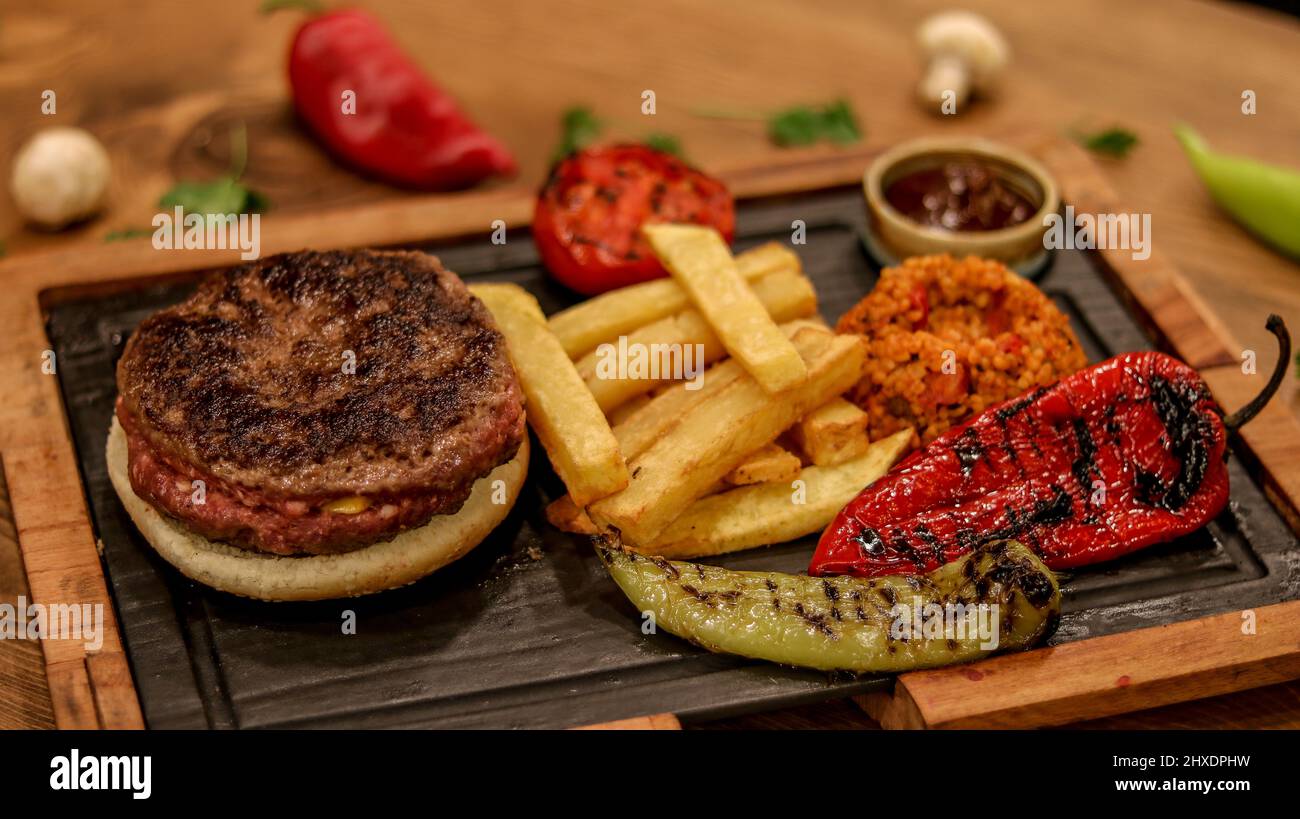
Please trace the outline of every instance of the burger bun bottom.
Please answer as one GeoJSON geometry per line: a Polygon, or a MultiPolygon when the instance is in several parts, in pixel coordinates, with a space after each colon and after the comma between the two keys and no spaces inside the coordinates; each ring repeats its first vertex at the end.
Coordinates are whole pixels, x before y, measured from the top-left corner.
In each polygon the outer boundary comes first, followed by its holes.
{"type": "Polygon", "coordinates": [[[107,439],[106,455],[109,478],[130,517],[144,537],[161,556],[189,578],[222,591],[267,601],[303,601],[359,596],[411,584],[464,555],[480,543],[510,513],[527,476],[530,444],[525,436],[515,457],[475,483],[469,498],[457,514],[436,516],[425,526],[401,532],[391,540],[341,554],[285,557],[256,552],[205,539],[156,509],[134,493],[129,479],[127,438],[115,417],[107,439]]]}

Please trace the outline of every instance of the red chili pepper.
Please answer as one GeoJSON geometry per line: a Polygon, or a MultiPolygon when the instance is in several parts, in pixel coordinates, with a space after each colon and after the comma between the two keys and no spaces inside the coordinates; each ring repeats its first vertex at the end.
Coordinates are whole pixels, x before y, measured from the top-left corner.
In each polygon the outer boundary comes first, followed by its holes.
{"type": "Polygon", "coordinates": [[[397,184],[426,189],[450,189],[470,186],[492,175],[512,173],[517,168],[511,153],[499,142],[472,123],[449,95],[433,83],[399,47],[376,19],[361,10],[347,9],[325,13],[306,22],[298,31],[290,51],[289,74],[295,105],[300,115],[333,153],[355,166],[397,184]]]}
{"type": "Polygon", "coordinates": [[[1228,499],[1225,436],[1258,413],[1280,385],[1290,354],[1290,337],[1280,318],[1273,315],[1266,326],[1278,337],[1282,357],[1268,385],[1249,405],[1225,419],[1197,371],[1168,355],[1154,352],[1123,354],[991,409],[939,437],[851,501],[824,532],[808,571],[812,575],[925,573],[992,539],[1013,538],[1028,544],[1054,570],[1110,559],[1199,529],[1221,512],[1228,499]]]}

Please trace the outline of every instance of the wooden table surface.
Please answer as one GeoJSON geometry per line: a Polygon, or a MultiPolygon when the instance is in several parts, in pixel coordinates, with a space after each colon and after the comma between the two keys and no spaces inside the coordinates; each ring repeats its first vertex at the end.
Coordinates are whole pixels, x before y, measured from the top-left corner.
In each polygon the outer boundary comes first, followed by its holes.
{"type": "MultiPolygon", "coordinates": [[[[868,145],[882,147],[916,135],[1124,126],[1139,133],[1142,142],[1125,160],[1102,160],[1109,181],[1132,208],[1152,215],[1153,242],[1174,261],[1240,343],[1271,363],[1273,348],[1262,321],[1273,310],[1300,329],[1300,266],[1261,246],[1216,209],[1169,132],[1173,122],[1188,121],[1216,148],[1279,163],[1300,165],[1300,98],[1293,85],[1300,70],[1300,22],[1281,15],[1234,3],[1112,0],[1028,5],[1007,0],[962,3],[991,18],[1006,33],[1015,55],[1000,95],[954,118],[932,117],[912,101],[921,64],[911,36],[921,18],[946,4],[848,0],[637,3],[441,0],[437,3],[364,0],[423,66],[517,152],[522,172],[510,185],[532,189],[544,175],[562,109],[584,103],[611,122],[611,133],[636,138],[654,130],[677,135],[692,161],[706,168],[773,156],[760,124],[699,118],[691,112],[704,106],[762,110],[847,97],[858,112],[868,145]],[[656,93],[657,115],[640,115],[641,94],[648,89],[656,93]],[[1257,94],[1257,114],[1241,113],[1241,94],[1247,88],[1257,94]]],[[[0,139],[0,167],[7,168],[20,142],[41,126],[72,123],[89,129],[106,144],[114,164],[109,210],[99,220],[59,234],[25,228],[7,196],[0,197],[0,239],[10,257],[78,245],[92,252],[112,230],[148,227],[159,196],[179,178],[212,178],[227,166],[226,132],[237,122],[248,124],[250,158],[246,181],[269,196],[277,214],[420,196],[371,183],[333,164],[295,125],[288,100],[283,61],[299,12],[259,16],[256,0],[217,4],[44,0],[40,3],[0,2],[0,105],[6,124],[0,139]],[[56,91],[57,114],[43,117],[40,108],[44,90],[56,91]]],[[[1080,726],[1300,727],[1300,682],[1080,726]]],[[[0,727],[52,725],[37,645],[0,640],[0,727]]],[[[870,721],[845,703],[729,721],[724,727],[866,727],[870,721]]],[[[25,593],[24,579],[4,498],[0,494],[0,602],[25,593]]],[[[1300,392],[1291,373],[1279,399],[1300,416],[1300,392]]]]}

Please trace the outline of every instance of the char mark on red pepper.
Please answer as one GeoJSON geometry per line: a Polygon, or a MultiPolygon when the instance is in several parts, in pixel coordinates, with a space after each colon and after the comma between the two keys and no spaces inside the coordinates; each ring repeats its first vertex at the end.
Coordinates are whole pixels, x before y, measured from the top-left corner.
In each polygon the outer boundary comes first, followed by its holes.
{"type": "Polygon", "coordinates": [[[1203,382],[1193,384],[1154,377],[1151,384],[1153,405],[1164,425],[1166,446],[1180,467],[1175,478],[1166,484],[1161,483],[1158,476],[1143,474],[1142,481],[1150,504],[1171,511],[1178,511],[1189,501],[1203,481],[1209,466],[1210,452],[1205,443],[1214,435],[1207,417],[1191,410],[1199,403],[1209,399],[1208,390],[1203,382]]]}
{"type": "MultiPolygon", "coordinates": [[[[1195,531],[1219,514],[1227,503],[1226,433],[1256,414],[1280,381],[1277,372],[1257,399],[1226,422],[1197,371],[1165,354],[1150,352],[1121,355],[994,408],[945,433],[860,494],[824,532],[809,570],[813,575],[852,574],[865,576],[928,571],[994,539],[1019,539],[1035,550],[1053,570],[1106,560],[1195,531]]],[[[1279,338],[1281,368],[1289,361],[1290,339],[1280,321],[1271,319],[1268,326],[1279,338]]]]}
{"type": "Polygon", "coordinates": [[[1096,459],[1099,452],[1086,422],[1083,418],[1074,418],[1072,425],[1072,431],[1076,447],[1076,456],[1071,465],[1071,470],[1085,497],[1090,496],[1093,486],[1093,476],[1098,473],[1096,459]]]}
{"type": "MultiPolygon", "coordinates": [[[[952,447],[959,460],[964,475],[969,476],[985,453],[985,449],[979,438],[978,432],[972,428],[968,428],[958,439],[952,447]]],[[[1014,460],[1014,450],[1011,454],[1014,460]]]]}

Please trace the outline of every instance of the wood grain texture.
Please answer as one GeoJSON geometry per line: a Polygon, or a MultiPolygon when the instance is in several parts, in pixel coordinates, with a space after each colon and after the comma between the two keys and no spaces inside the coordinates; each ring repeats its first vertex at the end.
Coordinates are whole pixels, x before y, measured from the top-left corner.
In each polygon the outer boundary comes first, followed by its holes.
{"type": "MultiPolygon", "coordinates": [[[[2,640],[0,644],[0,729],[33,729],[54,727],[54,718],[45,674],[43,654],[39,642],[28,640],[2,640]]],[[[29,592],[19,550],[6,481],[0,469],[0,602],[16,606],[20,603],[26,604],[29,592]]]]}
{"type": "Polygon", "coordinates": [[[144,724],[126,656],[122,651],[100,651],[86,656],[85,664],[100,726],[106,728],[131,729],[142,729],[144,724]]]}
{"type": "Polygon", "coordinates": [[[905,674],[898,679],[892,694],[867,695],[859,700],[869,715],[887,728],[1026,728],[1062,725],[1281,683],[1300,677],[1300,600],[1254,609],[1254,632],[1248,634],[1241,611],[1081,641],[1021,654],[1002,655],[976,664],[905,674]]]}
{"type": "Polygon", "coordinates": [[[660,714],[626,719],[579,727],[574,730],[681,730],[681,724],[674,714],[660,714]]]}
{"type": "Polygon", "coordinates": [[[56,727],[41,648],[38,642],[26,640],[5,641],[0,650],[0,730],[19,729],[47,729],[56,727]]]}
{"type": "MultiPolygon", "coordinates": [[[[372,183],[332,163],[297,127],[287,102],[281,61],[298,16],[258,17],[255,0],[184,11],[162,1],[104,5],[79,0],[52,0],[8,11],[0,35],[0,97],[10,126],[0,138],[0,161],[5,167],[22,139],[44,124],[79,124],[98,134],[114,157],[114,177],[107,215],[67,233],[47,235],[22,227],[8,200],[0,196],[0,233],[11,256],[0,264],[7,291],[0,313],[11,343],[0,349],[0,458],[34,481],[18,510],[35,598],[107,602],[54,379],[39,370],[46,343],[37,297],[48,288],[191,270],[233,260],[232,252],[153,252],[146,241],[102,242],[108,230],[146,226],[160,194],[178,179],[215,177],[227,166],[226,134],[235,122],[248,123],[251,152],[247,182],[272,197],[275,208],[263,223],[263,251],[393,242],[479,232],[496,217],[520,225],[528,219],[532,191],[544,173],[560,110],[583,101],[615,121],[613,132],[633,138],[653,129],[679,135],[693,161],[725,175],[738,191],[755,195],[846,181],[871,152],[917,134],[976,133],[1033,140],[1057,169],[1078,166],[1080,152],[1058,139],[1068,126],[1123,124],[1140,132],[1143,142],[1127,160],[1102,162],[1102,172],[1075,176],[1074,198],[1099,208],[1117,202],[1152,215],[1157,254],[1141,265],[1109,260],[1187,359],[1207,368],[1217,396],[1235,402],[1245,390],[1229,373],[1243,348],[1272,351],[1261,318],[1271,309],[1300,327],[1299,266],[1265,249],[1217,211],[1168,133],[1173,119],[1188,119],[1217,147],[1278,161],[1294,155],[1300,100],[1290,88],[1300,29],[1292,20],[1240,6],[1115,0],[1054,6],[1050,14],[1028,14],[1010,0],[970,3],[1004,27],[1017,59],[1000,96],[956,118],[933,118],[913,105],[911,86],[921,67],[909,38],[915,24],[939,2],[910,5],[834,0],[813,5],[761,0],[698,4],[683,0],[621,8],[616,16],[594,0],[539,4],[516,0],[486,6],[466,0],[435,4],[363,2],[389,23],[397,38],[490,129],[506,138],[522,160],[520,178],[465,195],[416,195],[372,183]],[[780,152],[767,144],[760,125],[692,117],[697,105],[759,109],[848,95],[862,116],[868,139],[862,149],[780,152]],[[643,88],[657,91],[659,111],[649,127],[636,111],[643,88]],[[1245,87],[1258,93],[1259,115],[1243,118],[1238,103],[1245,87]],[[40,91],[57,90],[59,114],[40,116],[40,91]],[[39,487],[53,491],[45,509],[39,487]]],[[[133,699],[105,695],[122,684],[121,664],[46,644],[50,682],[75,692],[18,709],[38,720],[53,712],[60,725],[137,724],[133,699]]],[[[1246,442],[1258,452],[1279,452],[1265,469],[1272,498],[1294,510],[1300,471],[1290,446],[1300,401],[1291,372],[1277,406],[1246,429],[1246,442]]],[[[15,550],[0,538],[0,592],[23,578],[15,550]]],[[[0,671],[31,662],[31,647],[0,643],[0,671]]]]}
{"type": "MultiPolygon", "coordinates": [[[[1300,729],[1300,682],[1294,681],[1241,692],[1154,708],[1061,726],[1065,730],[1151,730],[1155,729],[1222,730],[1300,729]]],[[[879,730],[882,726],[862,707],[857,707],[848,699],[683,726],[690,730],[766,730],[770,729],[879,730]]]]}
{"type": "MultiPolygon", "coordinates": [[[[1252,473],[1261,475],[1269,499],[1281,512],[1293,530],[1300,531],[1300,422],[1275,399],[1237,433],[1245,441],[1246,457],[1253,459],[1252,473]]],[[[1267,380],[1277,357],[1276,346],[1257,351],[1258,369],[1252,373],[1244,372],[1240,363],[1203,370],[1202,374],[1218,401],[1230,412],[1242,407],[1258,394],[1267,380]]]]}
{"type": "MultiPolygon", "coordinates": [[[[104,579],[70,440],[31,446],[16,446],[0,449],[0,462],[9,485],[9,511],[22,553],[30,600],[45,605],[91,605],[102,627],[102,643],[94,653],[89,652],[83,638],[41,640],[53,718],[59,728],[140,728],[143,722],[104,579]]],[[[58,416],[43,416],[60,424],[58,416]]],[[[32,707],[42,704],[37,697],[32,707]]]]}
{"type": "Polygon", "coordinates": [[[1300,682],[1291,682],[1247,691],[1072,724],[1068,729],[1091,730],[1141,730],[1164,729],[1197,730],[1225,730],[1300,729],[1300,682]]]}

